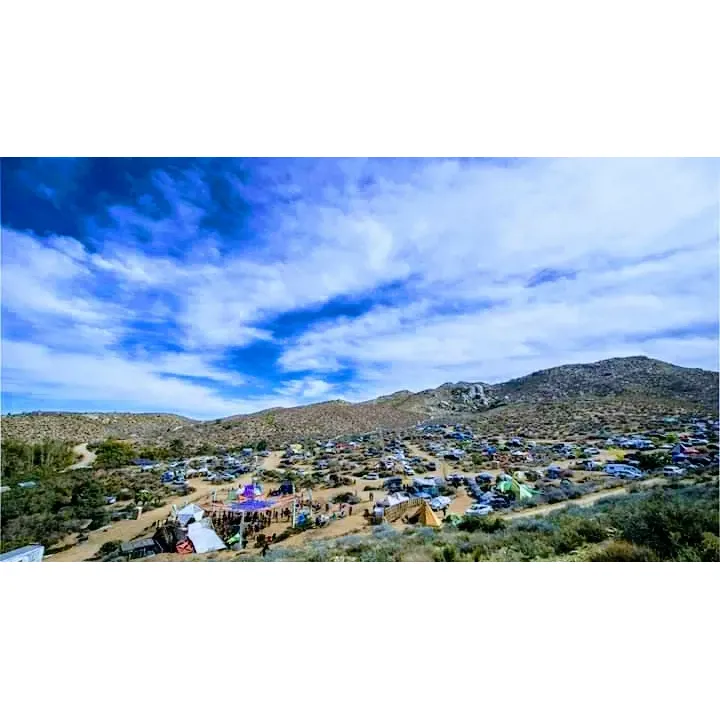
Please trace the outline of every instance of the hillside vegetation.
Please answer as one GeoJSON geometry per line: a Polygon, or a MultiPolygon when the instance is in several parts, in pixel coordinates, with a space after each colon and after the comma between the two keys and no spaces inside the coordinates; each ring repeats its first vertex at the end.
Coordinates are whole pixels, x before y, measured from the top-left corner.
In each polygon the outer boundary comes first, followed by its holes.
{"type": "Polygon", "coordinates": [[[30,443],[48,439],[76,442],[121,439],[137,444],[169,446],[175,439],[194,448],[204,444],[227,446],[254,444],[262,439],[273,445],[307,438],[322,439],[371,432],[380,429],[405,429],[428,419],[463,420],[470,418],[489,432],[502,432],[506,428],[513,432],[525,427],[538,437],[561,430],[574,434],[592,432],[605,425],[635,425],[648,416],[675,413],[716,412],[718,404],[718,373],[680,367],[645,357],[615,358],[585,365],[565,365],[494,385],[483,383],[448,383],[435,389],[414,393],[405,390],[364,403],[328,402],[293,408],[276,408],[257,413],[202,422],[175,415],[114,413],[94,414],[66,413],[34,413],[2,417],[3,436],[30,443]]]}
{"type": "MultiPolygon", "coordinates": [[[[274,548],[265,556],[265,561],[342,561],[409,562],[438,561],[442,562],[515,561],[582,561],[613,562],[672,561],[717,562],[720,558],[720,542],[718,527],[718,480],[714,478],[701,478],[698,483],[631,494],[624,498],[602,500],[592,506],[571,508],[538,518],[529,518],[508,522],[499,517],[465,518],[457,529],[446,523],[441,530],[419,527],[401,531],[387,524],[378,527],[370,534],[354,534],[331,540],[316,541],[299,548],[274,548]]],[[[260,561],[262,557],[239,556],[239,561],[260,561]]]]}

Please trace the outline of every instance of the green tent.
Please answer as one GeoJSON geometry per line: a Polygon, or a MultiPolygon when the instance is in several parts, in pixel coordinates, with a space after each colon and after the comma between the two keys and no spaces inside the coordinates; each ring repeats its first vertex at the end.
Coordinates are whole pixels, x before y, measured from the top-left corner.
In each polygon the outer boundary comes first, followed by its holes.
{"type": "Polygon", "coordinates": [[[513,494],[517,500],[522,500],[529,499],[538,492],[523,483],[519,481],[518,477],[511,477],[507,475],[502,475],[503,479],[498,482],[496,486],[499,491],[506,493],[513,493],[513,494]]]}

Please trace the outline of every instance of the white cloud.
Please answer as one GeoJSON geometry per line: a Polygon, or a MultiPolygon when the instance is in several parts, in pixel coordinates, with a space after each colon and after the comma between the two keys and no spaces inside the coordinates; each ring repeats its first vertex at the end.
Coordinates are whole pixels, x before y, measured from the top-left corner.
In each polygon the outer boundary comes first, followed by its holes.
{"type": "Polygon", "coordinates": [[[661,337],[695,326],[707,329],[717,323],[718,258],[717,251],[718,161],[672,160],[547,160],[515,162],[508,167],[450,160],[385,165],[376,161],[338,163],[343,188],[323,189],[324,175],[315,165],[283,180],[286,192],[300,199],[280,207],[250,246],[224,236],[222,254],[215,237],[198,226],[203,214],[188,198],[210,199],[197,176],[188,176],[179,190],[166,175],[155,180],[176,211],[168,220],[152,220],[129,208],[112,208],[115,227],[95,230],[93,253],[71,238],[40,239],[3,230],[3,306],[24,325],[23,343],[13,336],[6,370],[15,392],[42,392],[57,398],[143,403],[210,415],[331,397],[342,390],[322,375],[349,368],[357,375],[345,396],[358,397],[405,388],[418,389],[450,380],[496,380],[563,363],[642,353],[685,364],[715,367],[718,342],[700,336],[669,340],[661,337]],[[279,381],[276,393],[238,403],[208,389],[165,373],[246,388],[253,382],[224,366],[224,350],[248,346],[260,338],[282,346],[280,370],[313,373],[302,380],[279,381]],[[285,312],[318,308],[332,299],[364,296],[385,302],[357,318],[330,320],[280,343],[271,322],[285,312]],[[183,352],[134,351],[132,358],[119,350],[126,339],[144,346],[136,326],[185,348],[183,352]],[[193,240],[186,252],[158,254],[176,236],[193,240]],[[566,278],[530,287],[530,281],[542,270],[568,274],[566,278]],[[400,287],[391,302],[377,292],[388,283],[400,287]],[[151,237],[147,246],[133,242],[138,229],[151,237]],[[375,175],[369,188],[358,183],[368,173],[375,175]]]}
{"type": "Polygon", "coordinates": [[[326,398],[333,389],[333,385],[321,379],[315,378],[306,378],[302,379],[294,380],[284,382],[281,387],[280,394],[314,401],[320,398],[326,398]]]}
{"type": "Polygon", "coordinates": [[[255,412],[274,406],[294,406],[319,390],[320,386],[307,383],[296,388],[287,388],[281,393],[248,398],[233,398],[184,379],[164,376],[169,372],[196,377],[210,377],[231,384],[240,385],[243,380],[233,373],[213,372],[199,358],[162,356],[144,360],[128,360],[117,355],[50,350],[42,344],[4,340],[2,345],[3,391],[8,393],[29,394],[47,407],[48,401],[60,409],[86,404],[105,407],[109,410],[127,410],[147,412],[174,412],[198,419],[204,419],[255,412]]]}

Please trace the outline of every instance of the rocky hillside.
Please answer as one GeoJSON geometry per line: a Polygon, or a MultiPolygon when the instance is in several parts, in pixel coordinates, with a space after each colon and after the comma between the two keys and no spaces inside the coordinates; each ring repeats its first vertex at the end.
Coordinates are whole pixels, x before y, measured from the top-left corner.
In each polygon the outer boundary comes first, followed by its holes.
{"type": "Polygon", "coordinates": [[[177,415],[169,414],[124,413],[81,413],[33,412],[2,417],[2,437],[34,442],[45,438],[75,442],[102,440],[110,438],[135,440],[139,442],[155,441],[185,428],[199,426],[200,422],[177,415]]]}
{"type": "Polygon", "coordinates": [[[258,413],[202,422],[174,415],[120,414],[35,413],[2,417],[3,436],[31,440],[50,438],[82,442],[112,437],[164,444],[177,437],[190,445],[205,443],[233,446],[264,439],[273,444],[304,438],[326,438],[370,432],[378,428],[403,429],[427,419],[474,416],[499,427],[507,420],[516,428],[524,416],[533,417],[536,425],[543,415],[573,414],[574,407],[593,423],[602,422],[600,417],[593,418],[593,402],[612,408],[612,403],[643,408],[643,413],[651,412],[655,405],[659,411],[702,410],[716,414],[718,405],[718,373],[681,367],[644,357],[612,359],[586,365],[567,365],[540,371],[521,378],[493,385],[480,382],[447,383],[435,389],[414,393],[405,390],[364,403],[328,402],[288,409],[276,408],[258,413]]]}
{"type": "Polygon", "coordinates": [[[496,398],[513,402],[532,402],[592,397],[612,397],[631,395],[707,405],[709,410],[716,409],[718,404],[718,373],[699,369],[685,368],[649,358],[640,356],[611,359],[585,365],[567,365],[540,371],[521,378],[492,386],[492,393],[496,398]]]}
{"type": "Polygon", "coordinates": [[[448,383],[436,389],[398,397],[394,395],[381,399],[399,409],[409,410],[439,417],[454,413],[471,413],[519,403],[527,405],[568,400],[590,400],[594,398],[653,399],[660,401],[675,401],[685,405],[696,405],[712,412],[718,408],[718,373],[699,369],[684,368],[646,357],[612,358],[592,364],[567,365],[539,371],[520,378],[492,385],[484,383],[448,383]]]}

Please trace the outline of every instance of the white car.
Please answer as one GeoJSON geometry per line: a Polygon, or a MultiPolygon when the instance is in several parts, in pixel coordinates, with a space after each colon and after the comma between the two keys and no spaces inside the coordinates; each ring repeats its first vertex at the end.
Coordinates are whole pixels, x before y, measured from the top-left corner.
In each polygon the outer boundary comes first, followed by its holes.
{"type": "Polygon", "coordinates": [[[378,473],[373,472],[366,474],[366,479],[372,481],[380,479],[378,473]]]}
{"type": "Polygon", "coordinates": [[[485,516],[494,511],[491,506],[478,503],[476,503],[466,510],[465,515],[470,516],[485,516]]]}
{"type": "Polygon", "coordinates": [[[679,477],[684,475],[685,473],[684,469],[674,466],[667,466],[663,468],[663,475],[667,477],[679,477]]]}
{"type": "Polygon", "coordinates": [[[451,498],[444,496],[439,496],[432,499],[429,504],[432,510],[436,510],[440,511],[444,508],[448,508],[451,503],[451,498]]]}

